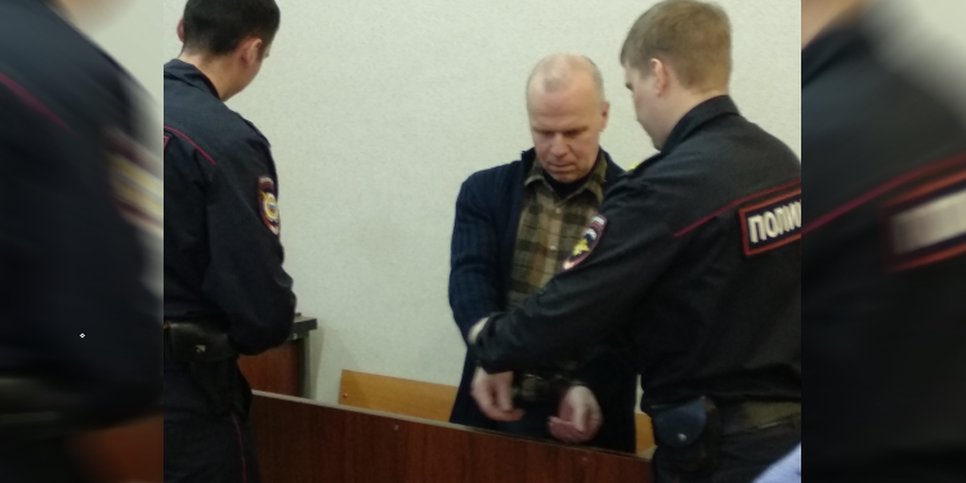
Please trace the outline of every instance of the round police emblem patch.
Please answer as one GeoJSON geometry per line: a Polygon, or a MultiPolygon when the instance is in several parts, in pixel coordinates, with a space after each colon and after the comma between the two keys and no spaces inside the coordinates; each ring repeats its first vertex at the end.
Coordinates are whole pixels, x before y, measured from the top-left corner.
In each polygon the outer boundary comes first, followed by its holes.
{"type": "Polygon", "coordinates": [[[589,256],[600,241],[607,222],[606,218],[602,215],[598,214],[593,217],[588,226],[582,234],[580,240],[575,244],[571,254],[563,264],[563,270],[569,270],[576,266],[589,256]]]}
{"type": "Polygon", "coordinates": [[[274,181],[268,177],[261,177],[259,180],[259,188],[258,199],[262,219],[265,225],[273,234],[278,235],[280,232],[280,216],[276,197],[274,193],[274,181]]]}

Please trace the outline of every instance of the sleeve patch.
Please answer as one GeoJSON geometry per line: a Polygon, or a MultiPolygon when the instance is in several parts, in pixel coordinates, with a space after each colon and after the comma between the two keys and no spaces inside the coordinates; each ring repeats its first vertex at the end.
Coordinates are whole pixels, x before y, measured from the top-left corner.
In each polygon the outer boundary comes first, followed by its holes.
{"type": "Polygon", "coordinates": [[[275,235],[279,235],[280,231],[280,216],[275,193],[275,184],[271,177],[265,176],[259,177],[258,188],[258,202],[262,219],[266,227],[275,235]]]}
{"type": "Polygon", "coordinates": [[[603,234],[604,229],[607,223],[607,219],[602,215],[598,214],[593,217],[588,226],[583,232],[580,239],[574,246],[571,254],[564,262],[562,266],[563,270],[570,270],[579,264],[589,256],[598,244],[603,234]]]}
{"type": "Polygon", "coordinates": [[[801,198],[801,189],[772,198],[765,201],[738,210],[739,221],[741,225],[743,249],[745,256],[755,256],[776,249],[800,239],[802,223],[801,198]]]}
{"type": "Polygon", "coordinates": [[[885,204],[887,255],[888,264],[892,270],[905,270],[931,264],[966,253],[966,173],[916,189],[885,204]]]}

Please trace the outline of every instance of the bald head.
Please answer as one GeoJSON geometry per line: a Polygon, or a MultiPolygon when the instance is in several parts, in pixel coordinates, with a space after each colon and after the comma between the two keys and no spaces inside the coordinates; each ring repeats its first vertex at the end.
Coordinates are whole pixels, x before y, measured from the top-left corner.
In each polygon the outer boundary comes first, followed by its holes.
{"type": "Polygon", "coordinates": [[[568,54],[556,54],[539,61],[528,78],[526,94],[528,114],[537,157],[545,171],[558,182],[569,183],[584,179],[594,167],[599,155],[599,138],[607,123],[609,105],[604,98],[600,72],[591,60],[583,56],[568,54]]]}
{"type": "Polygon", "coordinates": [[[602,77],[598,68],[587,56],[565,53],[557,53],[544,58],[536,64],[527,80],[526,95],[528,106],[530,106],[534,93],[552,93],[573,87],[575,83],[589,83],[596,95],[596,102],[601,103],[605,102],[605,98],[602,77]]]}

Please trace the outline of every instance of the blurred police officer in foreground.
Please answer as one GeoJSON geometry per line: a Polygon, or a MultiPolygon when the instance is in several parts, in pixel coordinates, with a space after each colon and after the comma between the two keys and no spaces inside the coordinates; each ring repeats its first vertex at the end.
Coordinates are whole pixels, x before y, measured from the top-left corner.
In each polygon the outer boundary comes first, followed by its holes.
{"type": "MultiPolygon", "coordinates": [[[[887,39],[902,35],[909,17],[888,21],[891,12],[862,1],[803,1],[802,102],[804,170],[806,198],[803,270],[804,363],[806,367],[808,412],[803,441],[804,475],[807,481],[966,482],[966,283],[966,129],[949,96],[926,86],[942,84],[923,77],[930,64],[887,52],[887,39]]],[[[942,58],[943,50],[933,47],[934,60],[942,58]]],[[[941,8],[941,2],[930,2],[929,8],[941,8]]]]}
{"type": "Polygon", "coordinates": [[[742,117],[727,93],[731,65],[729,21],[721,8],[693,0],[668,0],[653,6],[634,23],[621,53],[638,120],[660,152],[615,183],[560,274],[515,310],[483,319],[468,334],[484,369],[496,373],[578,353],[616,330],[635,342],[643,389],[642,409],[651,416],[658,448],[654,459],[657,481],[748,482],[800,440],[800,263],[801,195],[798,160],[784,144],[742,117]]]}
{"type": "Polygon", "coordinates": [[[79,473],[82,464],[68,448],[70,437],[78,431],[100,427],[137,415],[158,401],[161,374],[160,316],[157,303],[144,282],[145,254],[137,238],[141,235],[160,237],[160,193],[152,160],[135,101],[138,91],[128,74],[67,21],[88,5],[80,1],[3,0],[0,4],[0,167],[4,179],[0,195],[0,482],[61,482],[86,481],[79,473]]]}
{"type": "Polygon", "coordinates": [[[257,481],[257,468],[246,420],[252,393],[237,366],[237,354],[255,354],[282,343],[290,334],[295,303],[291,278],[282,270],[283,253],[279,238],[281,222],[277,204],[278,182],[268,140],[250,123],[223,103],[249,85],[268,56],[281,17],[274,0],[188,0],[180,29],[184,46],[181,55],[164,66],[165,293],[164,298],[165,334],[165,481],[220,482],[257,481]]]}

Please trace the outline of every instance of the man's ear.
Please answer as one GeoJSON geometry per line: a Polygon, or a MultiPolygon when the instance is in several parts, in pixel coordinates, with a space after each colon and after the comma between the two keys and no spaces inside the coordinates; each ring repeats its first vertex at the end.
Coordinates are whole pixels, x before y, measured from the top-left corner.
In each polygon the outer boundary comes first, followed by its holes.
{"type": "Polygon", "coordinates": [[[246,65],[252,65],[257,63],[262,60],[264,43],[262,39],[257,37],[248,37],[241,42],[238,47],[240,55],[246,65]]]}
{"type": "Polygon", "coordinates": [[[603,122],[600,129],[602,133],[606,129],[609,117],[610,102],[606,101],[602,101],[602,114],[603,122]]]}
{"type": "Polygon", "coordinates": [[[177,35],[179,39],[183,44],[185,39],[184,32],[184,18],[182,17],[179,21],[177,25],[177,35]]]}
{"type": "Polygon", "coordinates": [[[653,57],[650,61],[651,72],[654,77],[654,88],[659,97],[666,95],[669,85],[671,73],[668,65],[659,59],[653,57]]]}

